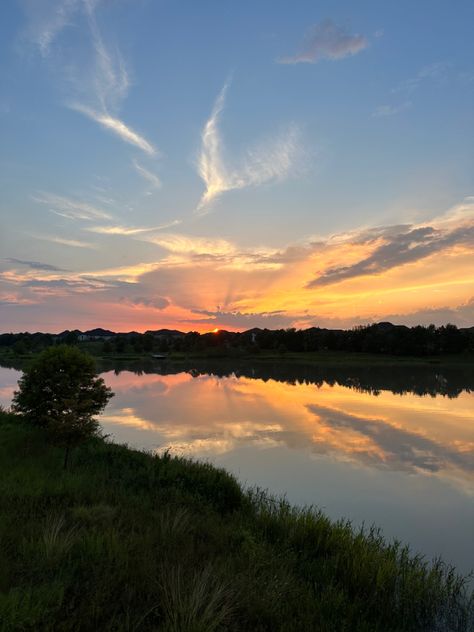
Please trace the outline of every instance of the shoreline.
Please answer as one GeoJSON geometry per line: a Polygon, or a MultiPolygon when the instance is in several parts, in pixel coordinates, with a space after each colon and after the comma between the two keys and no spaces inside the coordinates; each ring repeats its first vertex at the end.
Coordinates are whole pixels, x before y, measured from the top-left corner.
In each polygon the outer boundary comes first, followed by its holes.
{"type": "MultiPolygon", "coordinates": [[[[474,354],[470,353],[454,354],[448,354],[440,356],[397,356],[385,354],[372,354],[360,352],[328,352],[324,351],[312,352],[288,352],[284,353],[272,352],[249,353],[232,350],[213,352],[172,352],[161,358],[154,358],[154,354],[150,352],[128,353],[102,353],[97,347],[87,343],[83,344],[79,343],[78,348],[91,354],[96,360],[105,361],[130,361],[140,360],[153,361],[157,363],[186,363],[194,360],[231,361],[277,362],[292,364],[303,363],[315,366],[346,366],[350,367],[369,366],[418,366],[422,367],[443,366],[451,366],[474,367],[474,354]]],[[[0,361],[15,361],[24,362],[34,358],[39,352],[20,354],[9,351],[0,350],[0,361]]]]}
{"type": "Polygon", "coordinates": [[[62,470],[63,451],[47,443],[46,435],[15,415],[0,413],[0,506],[5,520],[2,534],[10,544],[2,551],[4,570],[0,594],[0,613],[6,630],[23,629],[27,619],[35,629],[66,629],[64,615],[74,622],[74,629],[108,629],[107,624],[124,620],[126,603],[133,622],[149,611],[142,628],[151,631],[166,623],[166,602],[174,590],[173,608],[187,607],[186,596],[201,588],[202,608],[217,594],[226,596],[213,613],[214,619],[232,612],[222,629],[233,630],[408,630],[431,630],[436,622],[453,631],[474,618],[465,581],[450,567],[437,560],[429,564],[398,543],[387,542],[377,529],[358,531],[345,521],[334,522],[316,509],[298,508],[263,491],[243,488],[232,474],[206,463],[164,454],[153,455],[96,438],[74,450],[70,470],[62,470]]]}

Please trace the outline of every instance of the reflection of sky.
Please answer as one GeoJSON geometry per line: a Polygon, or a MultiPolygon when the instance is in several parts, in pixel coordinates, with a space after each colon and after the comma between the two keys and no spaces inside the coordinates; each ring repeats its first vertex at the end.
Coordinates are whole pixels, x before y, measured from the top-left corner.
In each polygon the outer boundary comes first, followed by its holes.
{"type": "MultiPolygon", "coordinates": [[[[186,373],[175,375],[135,375],[131,373],[107,374],[106,379],[116,393],[104,418],[104,423],[136,428],[147,432],[147,436],[140,435],[132,442],[151,447],[169,444],[185,452],[201,456],[226,453],[241,446],[267,447],[284,446],[297,449],[308,449],[317,454],[327,454],[337,459],[386,470],[406,471],[410,473],[436,474],[468,489],[474,478],[474,430],[471,422],[474,396],[465,392],[455,399],[395,395],[383,390],[378,397],[339,386],[322,385],[319,389],[313,385],[257,380],[242,377],[219,378],[212,376],[193,377],[186,373]]],[[[122,431],[115,428],[118,437],[122,431]]]]}
{"type": "Polygon", "coordinates": [[[0,367],[0,406],[7,408],[10,406],[11,401],[13,394],[17,387],[17,382],[19,378],[19,372],[11,369],[0,367]]]}
{"type": "MultiPolygon", "coordinates": [[[[153,449],[171,446],[181,452],[210,460],[236,472],[243,481],[266,487],[277,493],[286,493],[293,502],[318,504],[334,517],[346,516],[358,524],[364,521],[381,525],[387,535],[399,537],[430,555],[440,553],[466,571],[473,567],[472,526],[474,522],[474,427],[473,422],[474,394],[464,392],[455,399],[397,395],[383,390],[376,396],[339,386],[299,384],[235,377],[221,378],[205,375],[194,378],[188,373],[172,375],[136,375],[130,372],[103,375],[115,393],[102,420],[105,431],[118,441],[142,448],[153,449]]],[[[17,372],[0,368],[0,401],[6,405],[16,384],[17,372]]]]}

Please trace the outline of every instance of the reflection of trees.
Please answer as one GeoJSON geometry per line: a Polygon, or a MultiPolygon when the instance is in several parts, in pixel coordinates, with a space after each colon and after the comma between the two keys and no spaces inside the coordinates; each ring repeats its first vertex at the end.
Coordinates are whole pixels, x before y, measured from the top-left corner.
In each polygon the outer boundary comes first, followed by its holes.
{"type": "MultiPolygon", "coordinates": [[[[151,358],[129,361],[102,360],[98,362],[98,370],[103,371],[113,371],[117,374],[124,370],[131,371],[138,375],[145,374],[159,374],[163,375],[176,374],[186,371],[198,375],[212,374],[221,377],[240,376],[252,379],[274,380],[294,385],[299,384],[314,385],[320,388],[323,384],[344,386],[360,392],[377,396],[382,391],[390,391],[396,394],[415,394],[421,396],[435,396],[440,395],[455,399],[463,392],[474,392],[474,366],[412,366],[408,365],[382,366],[317,366],[307,363],[297,363],[281,361],[211,360],[198,360],[175,363],[171,361],[159,362],[151,358]]],[[[26,367],[23,360],[12,359],[1,364],[6,367],[21,370],[26,367]]]]}
{"type": "Polygon", "coordinates": [[[474,392],[474,367],[464,366],[460,367],[439,365],[435,367],[401,365],[397,366],[316,366],[309,364],[286,363],[282,361],[267,362],[236,360],[229,362],[222,360],[216,361],[208,360],[174,363],[170,361],[158,363],[150,359],[145,361],[122,362],[118,365],[112,362],[101,362],[99,368],[103,371],[113,370],[117,373],[123,370],[132,371],[139,375],[143,373],[167,375],[180,373],[184,371],[197,375],[211,374],[220,377],[240,376],[252,379],[274,380],[294,385],[299,384],[314,385],[319,388],[324,384],[331,386],[339,385],[376,396],[382,391],[390,391],[396,394],[413,394],[433,397],[440,395],[455,399],[463,392],[474,392]]]}
{"type": "Polygon", "coordinates": [[[25,363],[20,360],[16,359],[7,359],[3,360],[3,358],[0,366],[4,368],[13,369],[20,371],[22,371],[24,368],[25,363]]]}

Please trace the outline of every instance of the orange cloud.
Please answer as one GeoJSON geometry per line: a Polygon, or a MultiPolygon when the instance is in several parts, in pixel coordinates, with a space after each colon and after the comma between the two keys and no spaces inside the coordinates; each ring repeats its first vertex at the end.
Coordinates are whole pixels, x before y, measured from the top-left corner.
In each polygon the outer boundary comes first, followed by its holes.
{"type": "Polygon", "coordinates": [[[443,215],[425,223],[362,229],[325,238],[312,239],[280,249],[265,246],[242,248],[227,239],[204,237],[178,233],[162,233],[151,236],[136,230],[125,238],[154,243],[158,248],[154,259],[116,267],[70,271],[60,270],[49,264],[35,262],[27,270],[20,260],[9,259],[0,272],[0,289],[4,294],[38,302],[48,297],[48,313],[53,308],[63,315],[64,328],[107,324],[109,328],[144,330],[158,326],[205,331],[213,328],[246,329],[254,326],[285,327],[329,326],[346,327],[374,320],[393,319],[397,322],[445,323],[449,321],[464,325],[473,325],[474,316],[474,201],[469,200],[443,215]]]}

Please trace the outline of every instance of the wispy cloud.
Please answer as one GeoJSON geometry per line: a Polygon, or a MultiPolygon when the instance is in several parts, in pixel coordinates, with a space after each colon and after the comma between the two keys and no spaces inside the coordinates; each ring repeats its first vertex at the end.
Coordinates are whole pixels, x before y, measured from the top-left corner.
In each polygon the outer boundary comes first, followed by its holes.
{"type": "Polygon", "coordinates": [[[113,219],[110,214],[86,202],[45,192],[33,196],[33,200],[48,207],[51,212],[66,218],[74,220],[85,220],[89,221],[106,220],[113,219]]]}
{"type": "Polygon", "coordinates": [[[173,253],[184,254],[188,256],[193,255],[206,255],[210,254],[215,255],[227,255],[235,253],[236,249],[233,243],[223,239],[204,238],[181,234],[173,233],[167,233],[149,238],[149,241],[173,253]]]}
{"type": "Polygon", "coordinates": [[[272,271],[281,269],[289,261],[295,261],[295,257],[264,246],[249,248],[240,248],[235,244],[225,239],[202,237],[187,234],[173,233],[166,233],[158,235],[144,236],[143,240],[160,246],[172,254],[161,261],[164,266],[185,266],[191,269],[196,266],[202,266],[221,270],[272,271]]]}
{"type": "Polygon", "coordinates": [[[387,104],[376,107],[371,116],[377,118],[392,116],[411,108],[413,102],[407,101],[402,103],[394,105],[387,104]]]}
{"type": "Polygon", "coordinates": [[[62,269],[56,266],[49,264],[36,261],[25,260],[21,260],[16,258],[7,258],[3,260],[16,265],[25,266],[29,268],[34,270],[51,271],[63,271],[62,269]]]}
{"type": "Polygon", "coordinates": [[[435,62],[421,68],[415,76],[402,82],[392,90],[392,93],[404,93],[411,94],[420,87],[420,85],[428,81],[442,82],[446,79],[448,70],[451,65],[446,62],[435,62]]]}
{"type": "Polygon", "coordinates": [[[72,63],[66,62],[62,56],[54,56],[54,64],[61,69],[67,69],[67,75],[73,88],[74,97],[67,99],[66,104],[69,108],[81,113],[124,141],[151,155],[157,153],[153,144],[118,117],[118,111],[130,88],[130,77],[125,63],[118,49],[111,50],[106,44],[102,36],[96,16],[96,8],[102,0],[45,0],[41,2],[30,2],[26,5],[29,18],[27,34],[37,47],[43,57],[51,56],[52,43],[58,38],[65,27],[71,24],[74,17],[78,25],[86,28],[90,38],[93,60],[92,68],[84,66],[80,72],[78,61],[87,57],[81,49],[72,63]]]}
{"type": "Polygon", "coordinates": [[[35,238],[70,247],[79,248],[92,249],[96,249],[99,247],[97,245],[92,243],[79,240],[64,238],[59,236],[51,235],[41,236],[43,235],[34,235],[35,238]]]}
{"type": "Polygon", "coordinates": [[[70,103],[71,108],[82,113],[119,137],[124,141],[137,147],[146,153],[152,155],[156,153],[155,148],[145,137],[134,130],[119,118],[115,113],[122,101],[127,96],[130,85],[130,79],[124,62],[118,50],[114,55],[106,46],[101,34],[95,14],[96,1],[90,0],[83,0],[95,55],[95,64],[92,75],[93,89],[93,94],[100,108],[92,107],[76,102],[70,103]]]}
{"type": "Polygon", "coordinates": [[[286,131],[275,138],[255,146],[247,151],[241,164],[238,168],[228,166],[224,158],[223,142],[219,131],[219,119],[224,107],[228,83],[226,83],[217,98],[210,116],[204,127],[201,137],[201,149],[198,161],[198,172],[206,185],[206,189],[195,211],[199,214],[208,213],[211,202],[225,192],[257,185],[286,177],[294,166],[297,157],[301,152],[299,130],[295,125],[291,125],[286,131]]]}
{"type": "Polygon", "coordinates": [[[327,19],[315,25],[307,32],[300,52],[295,55],[281,58],[276,61],[282,64],[315,63],[325,59],[332,60],[339,60],[349,56],[353,56],[367,48],[369,44],[368,40],[365,36],[357,34],[351,34],[346,28],[335,23],[331,19],[327,19]]]}
{"type": "Polygon", "coordinates": [[[127,69],[123,59],[117,49],[114,56],[106,46],[102,37],[95,14],[95,8],[98,3],[97,0],[83,0],[86,14],[90,30],[95,56],[95,74],[92,76],[95,84],[95,92],[104,110],[111,106],[118,106],[123,99],[127,96],[130,85],[130,81],[127,69]]]}
{"type": "Polygon", "coordinates": [[[16,294],[10,294],[0,294],[0,306],[21,306],[32,305],[38,302],[35,300],[23,297],[16,294]]]}
{"type": "Polygon", "coordinates": [[[175,226],[181,223],[181,220],[174,220],[170,222],[152,227],[130,227],[118,225],[108,226],[99,226],[89,227],[85,230],[100,234],[110,235],[133,236],[158,231],[175,226]]]}
{"type": "Polygon", "coordinates": [[[411,108],[413,104],[412,100],[414,93],[418,91],[425,82],[435,82],[440,83],[446,81],[448,70],[450,66],[447,62],[438,62],[422,67],[415,76],[403,81],[391,90],[392,95],[398,95],[398,98],[405,98],[405,100],[398,103],[388,103],[376,107],[372,113],[372,117],[383,117],[392,116],[411,108]]]}
{"type": "Polygon", "coordinates": [[[141,135],[128,126],[120,119],[110,115],[107,111],[97,111],[87,106],[77,103],[71,103],[68,107],[83,114],[100,125],[105,129],[120,137],[123,141],[135,146],[150,155],[154,155],[156,151],[152,144],[146,140],[144,136],[141,135]]]}
{"type": "Polygon", "coordinates": [[[139,164],[137,160],[133,160],[133,164],[135,168],[139,175],[152,185],[152,187],[157,188],[161,188],[162,183],[159,177],[139,164]]]}
{"type": "Polygon", "coordinates": [[[26,5],[28,10],[29,18],[29,22],[26,31],[26,35],[34,44],[38,49],[42,57],[47,57],[50,53],[52,45],[54,41],[65,27],[71,25],[74,14],[80,5],[81,0],[47,0],[40,2],[30,2],[26,5]]]}

